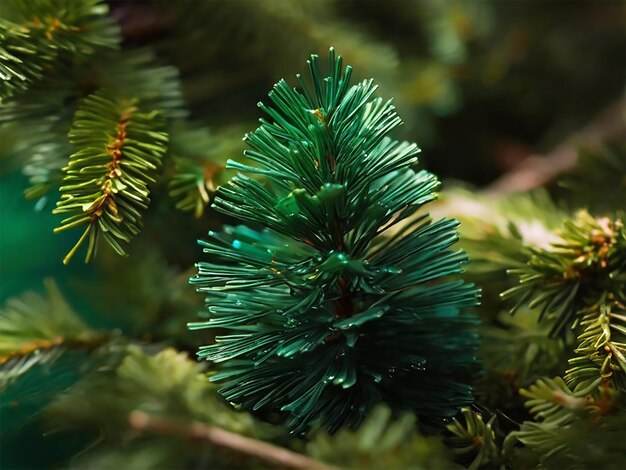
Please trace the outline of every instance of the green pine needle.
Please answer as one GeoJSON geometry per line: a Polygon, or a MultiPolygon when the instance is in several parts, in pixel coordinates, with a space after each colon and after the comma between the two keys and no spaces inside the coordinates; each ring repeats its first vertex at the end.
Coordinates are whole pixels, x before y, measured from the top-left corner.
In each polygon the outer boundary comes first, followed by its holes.
{"type": "Polygon", "coordinates": [[[24,91],[65,62],[73,63],[92,55],[99,51],[118,48],[119,39],[119,29],[107,15],[108,7],[100,0],[4,0],[0,6],[0,104],[17,93],[24,91]]]}
{"type": "Polygon", "coordinates": [[[551,333],[555,335],[564,333],[568,327],[576,326],[580,320],[581,312],[601,301],[606,295],[626,304],[626,232],[621,216],[614,219],[605,217],[595,218],[585,211],[581,211],[571,220],[566,221],[562,230],[555,232],[561,240],[544,249],[532,248],[530,259],[525,267],[508,271],[519,278],[519,283],[501,294],[502,299],[517,298],[517,302],[511,311],[515,313],[521,306],[526,305],[531,309],[540,308],[539,320],[546,316],[555,320],[551,333]]]}
{"type": "Polygon", "coordinates": [[[68,348],[80,348],[91,349],[103,342],[104,336],[91,329],[67,303],[55,283],[50,278],[45,281],[47,296],[42,296],[34,292],[27,292],[19,297],[10,298],[0,310],[0,391],[4,390],[6,386],[19,378],[36,366],[55,362],[68,348]]]}
{"type": "Polygon", "coordinates": [[[226,161],[228,155],[240,153],[243,149],[244,145],[241,139],[242,128],[238,125],[212,130],[190,124],[186,124],[172,129],[169,153],[174,164],[168,186],[168,193],[176,202],[176,208],[182,211],[193,213],[195,218],[201,218],[212,201],[216,190],[219,185],[228,181],[227,173],[224,169],[226,161]]]}
{"type": "Polygon", "coordinates": [[[85,99],[77,111],[72,129],[69,135],[71,143],[80,149],[70,157],[68,165],[64,169],[65,175],[61,189],[61,199],[52,213],[68,215],[54,231],[58,232],[85,225],[81,237],[64,259],[64,264],[68,263],[79,247],[88,239],[86,262],[90,261],[96,253],[97,243],[100,234],[119,255],[127,255],[121,242],[129,243],[132,237],[140,232],[142,225],[142,213],[150,203],[148,184],[155,182],[169,138],[164,131],[164,118],[159,111],[144,111],[137,99],[114,98],[112,92],[100,91],[85,99]]]}
{"type": "Polygon", "coordinates": [[[461,410],[462,414],[462,418],[454,418],[452,422],[446,426],[449,435],[444,442],[453,450],[455,454],[464,460],[471,459],[471,463],[467,466],[468,470],[476,470],[484,466],[497,464],[501,457],[502,452],[493,427],[496,419],[496,415],[492,415],[489,420],[485,423],[481,414],[466,407],[461,410]]]}
{"type": "Polygon", "coordinates": [[[377,87],[369,80],[350,86],[351,69],[330,49],[328,75],[323,77],[316,54],[309,60],[310,86],[298,75],[301,89],[292,89],[281,79],[269,94],[274,106],[258,105],[272,118],[244,138],[252,149],[244,153],[257,167],[229,161],[229,167],[243,171],[216,194],[214,208],[235,218],[266,227],[262,232],[241,226],[209,233],[209,240],[199,242],[212,261],[197,263],[199,274],[190,280],[207,298],[206,321],[190,324],[190,329],[224,328],[214,344],[202,347],[198,355],[219,365],[211,380],[221,383],[221,394],[229,401],[263,413],[284,412],[290,429],[297,434],[320,425],[332,431],[344,425],[356,426],[376,403],[384,401],[396,410],[413,410],[424,423],[438,423],[472,401],[472,389],[466,379],[477,370],[475,319],[461,310],[477,303],[478,290],[460,280],[444,279],[461,271],[468,258],[463,252],[449,249],[457,241],[456,221],[442,220],[432,223],[427,216],[414,217],[417,210],[436,197],[437,180],[430,172],[413,170],[419,150],[415,144],[394,141],[387,135],[401,123],[392,103],[373,96],[377,87]],[[264,176],[266,184],[242,173],[264,176]]]}
{"type": "Polygon", "coordinates": [[[344,469],[403,469],[416,470],[437,469],[462,470],[452,460],[440,437],[422,435],[416,428],[414,415],[406,413],[394,418],[392,411],[386,405],[377,405],[357,430],[343,428],[333,435],[321,431],[314,434],[306,446],[307,453],[315,458],[344,469]]]}
{"type": "Polygon", "coordinates": [[[601,461],[600,468],[621,468],[626,449],[624,437],[624,421],[626,417],[624,407],[624,393],[609,386],[608,382],[603,384],[590,394],[588,390],[572,391],[561,377],[552,379],[546,378],[540,379],[526,390],[521,390],[522,395],[528,398],[526,403],[535,421],[525,421],[519,430],[512,433],[507,437],[508,441],[518,440],[527,448],[520,451],[524,453],[532,452],[540,463],[539,468],[596,468],[601,461]],[[612,462],[607,467],[606,462],[612,462]]]}
{"type": "Polygon", "coordinates": [[[586,312],[581,323],[583,330],[579,337],[580,344],[576,350],[577,356],[569,360],[571,367],[566,373],[565,379],[569,386],[577,392],[581,390],[592,390],[603,384],[611,383],[614,388],[626,391],[626,307],[615,300],[612,304],[603,304],[586,312]]]}

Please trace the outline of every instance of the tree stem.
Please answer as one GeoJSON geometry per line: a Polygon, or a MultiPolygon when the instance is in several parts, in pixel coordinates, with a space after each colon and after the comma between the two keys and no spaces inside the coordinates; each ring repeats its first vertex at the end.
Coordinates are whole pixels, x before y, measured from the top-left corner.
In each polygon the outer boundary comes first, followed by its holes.
{"type": "Polygon", "coordinates": [[[572,135],[560,145],[546,155],[532,155],[527,158],[519,165],[511,171],[503,175],[485,189],[484,193],[498,195],[526,191],[542,186],[552,181],[557,177],[575,167],[577,160],[577,150],[578,146],[592,147],[602,143],[602,139],[613,138],[623,138],[625,134],[624,119],[624,100],[618,100],[607,107],[583,128],[572,135]]]}
{"type": "Polygon", "coordinates": [[[215,426],[211,426],[196,422],[184,424],[161,418],[150,417],[147,413],[135,410],[130,415],[129,419],[131,427],[136,430],[162,435],[179,437],[206,442],[218,447],[259,459],[282,468],[316,470],[335,470],[337,469],[303,455],[278,446],[234,433],[215,426]]]}

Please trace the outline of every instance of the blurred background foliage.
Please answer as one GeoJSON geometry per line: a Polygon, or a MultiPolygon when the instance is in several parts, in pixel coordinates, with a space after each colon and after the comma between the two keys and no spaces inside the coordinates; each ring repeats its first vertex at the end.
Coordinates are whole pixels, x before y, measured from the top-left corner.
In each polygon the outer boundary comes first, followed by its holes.
{"type": "MultiPolygon", "coordinates": [[[[551,336],[554,318],[538,323],[541,310],[524,303],[513,317],[499,294],[517,283],[506,271],[527,266],[533,250],[546,250],[562,240],[560,228],[581,207],[616,220],[626,207],[626,160],[624,152],[624,3],[616,1],[570,1],[548,2],[424,0],[130,1],[96,2],[103,36],[116,39],[64,56],[63,46],[34,73],[32,89],[0,102],[0,299],[4,305],[0,323],[1,440],[0,462],[4,468],[37,468],[64,465],[82,448],[72,466],[111,469],[123,462],[129,468],[200,467],[212,464],[263,467],[267,464],[226,450],[195,452],[140,420],[128,421],[129,409],[194,422],[273,441],[334,465],[357,468],[383,463],[391,468],[452,468],[452,459],[472,468],[528,465],[565,468],[588,456],[595,466],[618,461],[624,449],[610,440],[623,431],[623,413],[594,429],[593,411],[576,410],[579,427],[568,426],[568,433],[537,440],[531,425],[522,425],[523,451],[503,437],[533,417],[517,390],[530,387],[542,377],[563,376],[578,341],[575,329],[551,336]],[[419,162],[447,183],[437,213],[460,218],[462,245],[474,260],[467,273],[483,290],[482,319],[484,375],[477,384],[477,407],[460,415],[446,439],[452,453],[437,439],[416,433],[410,417],[391,418],[383,407],[358,431],[341,431],[334,437],[317,435],[305,446],[224,407],[193,362],[165,347],[189,352],[211,340],[203,333],[187,331],[186,322],[194,320],[203,300],[186,284],[200,251],[194,240],[229,221],[209,208],[213,193],[231,174],[223,168],[228,158],[241,156],[243,133],[253,129],[261,111],[255,106],[279,78],[291,79],[311,52],[324,53],[332,44],[355,69],[356,79],[374,77],[383,96],[392,96],[405,123],[398,137],[417,142],[423,150],[419,162]],[[93,264],[64,267],[60,262],[77,237],[72,233],[52,234],[60,219],[52,215],[67,158],[73,151],[66,138],[80,99],[102,85],[131,91],[166,111],[170,143],[161,178],[151,186],[151,204],[145,212],[143,232],[130,243],[126,259],[104,246],[93,264]],[[498,182],[522,168],[535,191],[510,195],[498,182]],[[545,179],[532,170],[553,166],[567,173],[564,177],[545,179]],[[570,443],[594,434],[587,455],[570,443]],[[569,451],[544,458],[550,443],[569,451]],[[594,453],[604,441],[611,443],[604,460],[594,453]],[[170,365],[175,382],[156,364],[170,365]],[[150,390],[150,384],[170,383],[168,389],[150,390]],[[124,395],[128,402],[113,404],[116,394],[124,395]],[[580,143],[584,145],[577,165],[574,156],[580,143]],[[53,402],[43,415],[36,411],[53,402]],[[607,109],[612,125],[605,127],[607,109]]],[[[12,2],[0,4],[1,20],[18,21],[12,2]]]]}

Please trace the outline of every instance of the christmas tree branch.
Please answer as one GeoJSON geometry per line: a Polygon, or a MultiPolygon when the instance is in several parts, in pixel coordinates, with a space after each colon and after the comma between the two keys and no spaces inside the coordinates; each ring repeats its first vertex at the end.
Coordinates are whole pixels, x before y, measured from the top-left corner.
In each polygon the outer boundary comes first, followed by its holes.
{"type": "Polygon", "coordinates": [[[131,237],[138,234],[142,228],[141,212],[146,210],[150,202],[148,184],[156,182],[156,176],[161,164],[161,158],[167,149],[168,135],[163,131],[164,121],[161,111],[143,111],[137,99],[118,98],[108,91],[99,91],[85,99],[77,112],[69,137],[71,143],[80,149],[70,157],[68,164],[64,169],[65,176],[61,188],[61,198],[53,212],[67,216],[55,230],[57,232],[85,225],[84,232],[62,262],[67,264],[81,244],[90,236],[85,261],[90,261],[95,254],[99,235],[121,256],[127,255],[120,242],[131,242],[131,237]]]}
{"type": "Polygon", "coordinates": [[[331,470],[335,468],[290,450],[228,431],[216,426],[210,426],[197,422],[186,425],[167,419],[151,417],[146,413],[135,410],[129,415],[129,420],[132,430],[167,436],[176,436],[191,440],[203,441],[215,446],[262,460],[280,468],[316,470],[331,470]]]}
{"type": "Polygon", "coordinates": [[[10,298],[0,310],[0,390],[39,364],[55,362],[66,351],[71,349],[88,351],[97,349],[111,339],[110,335],[91,329],[78,314],[73,311],[52,279],[46,279],[45,284],[47,295],[43,296],[33,292],[27,292],[18,297],[10,298]]]}
{"type": "Polygon", "coordinates": [[[62,347],[66,349],[95,349],[103,345],[111,338],[105,335],[100,335],[82,339],[68,339],[61,336],[51,339],[34,340],[29,343],[24,345],[18,350],[0,354],[0,366],[15,358],[27,356],[31,354],[41,354],[52,350],[57,347],[62,347]]]}

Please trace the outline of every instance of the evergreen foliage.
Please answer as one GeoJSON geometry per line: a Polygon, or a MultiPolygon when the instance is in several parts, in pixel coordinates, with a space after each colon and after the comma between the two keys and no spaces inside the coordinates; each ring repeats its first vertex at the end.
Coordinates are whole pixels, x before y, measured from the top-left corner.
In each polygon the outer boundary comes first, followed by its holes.
{"type": "Polygon", "coordinates": [[[22,297],[10,299],[0,312],[0,390],[4,390],[8,385],[37,365],[56,361],[67,348],[92,348],[102,340],[102,336],[88,327],[66,302],[52,280],[46,280],[47,297],[43,297],[33,292],[27,292],[22,297]]]}
{"type": "Polygon", "coordinates": [[[574,351],[579,355],[569,360],[571,368],[566,371],[565,380],[576,391],[593,389],[599,385],[610,383],[613,388],[626,391],[626,309],[624,304],[614,300],[611,304],[601,304],[598,311],[596,306],[585,313],[581,323],[582,332],[578,338],[580,342],[578,348],[574,351]]]}
{"type": "Polygon", "coordinates": [[[623,4],[583,1],[537,6],[534,2],[394,1],[335,0],[215,1],[4,0],[0,2],[0,350],[0,468],[17,469],[50,468],[276,468],[334,470],[340,468],[621,469],[626,459],[626,332],[624,212],[626,205],[622,76],[604,65],[624,58],[623,4]],[[295,90],[280,80],[272,92],[260,128],[241,139],[259,113],[254,104],[278,78],[298,68],[302,58],[335,44],[354,71],[331,63],[327,74],[316,64],[295,90]],[[203,301],[188,284],[199,250],[193,241],[211,230],[195,282],[209,300],[194,331],[188,329],[203,301]],[[455,233],[471,260],[461,277],[481,287],[481,302],[470,315],[456,312],[475,302],[475,290],[457,274],[466,256],[452,252],[455,233]],[[124,110],[131,109],[142,136],[127,134],[117,160],[113,156],[124,110]],[[94,263],[63,266],[58,255],[82,247],[94,263]],[[393,96],[404,124],[370,81],[362,77],[375,76],[382,96],[393,96]],[[443,197],[433,202],[438,183],[420,164],[446,181],[443,197]],[[503,182],[517,180],[534,189],[517,195],[503,182]],[[391,140],[391,131],[397,140],[418,140],[425,151],[418,164],[414,145],[391,140]],[[227,158],[240,155],[248,143],[247,156],[227,164],[227,158]],[[201,344],[202,360],[191,357],[201,344]]]}
{"type": "Polygon", "coordinates": [[[268,187],[241,173],[217,193],[215,208],[240,219],[267,227],[261,232],[241,226],[210,233],[210,240],[199,242],[213,260],[197,263],[199,274],[190,281],[207,296],[208,320],[191,324],[190,328],[225,328],[227,332],[216,337],[216,343],[202,348],[198,355],[220,365],[211,380],[222,383],[220,391],[227,400],[257,411],[289,413],[288,426],[298,434],[320,425],[332,431],[345,424],[356,427],[377,401],[383,400],[396,410],[414,410],[423,422],[433,424],[456,413],[458,407],[471,402],[471,387],[460,379],[476,372],[474,318],[460,309],[477,304],[477,290],[470,284],[444,277],[459,272],[468,259],[462,252],[449,250],[457,238],[454,221],[442,220],[433,223],[423,214],[390,236],[389,231],[434,198],[437,181],[431,173],[413,170],[418,150],[415,144],[393,141],[386,135],[401,122],[390,102],[372,96],[376,88],[370,79],[350,87],[351,68],[342,69],[342,60],[330,49],[328,75],[323,78],[316,54],[309,61],[312,89],[298,76],[302,89],[292,89],[281,79],[270,94],[274,107],[258,104],[273,120],[262,119],[260,128],[245,137],[252,149],[244,153],[258,168],[231,161],[228,166],[265,177],[273,184],[268,187]]]}
{"type": "Polygon", "coordinates": [[[77,468],[90,468],[94,465],[106,467],[113,464],[136,465],[141,468],[176,467],[197,465],[208,459],[221,468],[245,463],[236,453],[220,451],[216,446],[203,446],[201,440],[190,446],[185,445],[184,435],[168,442],[164,437],[168,435],[168,429],[148,423],[161,423],[166,420],[174,433],[181,426],[192,426],[196,423],[215,426],[244,435],[257,436],[262,428],[267,436],[277,433],[255,423],[249,416],[229,410],[228,404],[223,403],[195,364],[183,354],[168,348],[151,357],[136,346],[126,346],[117,364],[94,371],[70,391],[60,395],[46,410],[47,432],[58,433],[78,429],[88,432],[93,441],[88,452],[79,459],[77,468]],[[158,452],[150,451],[155,446],[162,448],[158,452]]]}
{"type": "Polygon", "coordinates": [[[68,214],[57,231],[86,225],[85,231],[63,261],[66,265],[80,245],[89,237],[86,259],[87,263],[95,254],[100,234],[112,248],[121,255],[127,255],[119,242],[130,242],[130,237],[138,234],[141,227],[141,212],[147,208],[150,201],[148,183],[156,181],[155,175],[161,164],[161,159],[166,150],[168,136],[162,130],[164,123],[158,111],[143,110],[137,100],[113,98],[104,91],[87,97],[77,111],[69,141],[80,149],[70,157],[61,189],[61,198],[53,212],[57,214],[68,214]]]}
{"type": "Polygon", "coordinates": [[[2,44],[0,50],[0,104],[15,94],[24,91],[50,73],[55,68],[74,61],[82,60],[100,50],[118,47],[118,27],[106,16],[107,8],[98,0],[90,0],[77,2],[72,0],[12,0],[3,3],[0,7],[0,36],[2,44]]]}
{"type": "Polygon", "coordinates": [[[472,263],[468,268],[468,276],[498,281],[508,269],[522,267],[527,263],[527,249],[544,248],[554,242],[559,241],[559,237],[552,232],[559,227],[568,214],[563,209],[557,206],[547,191],[540,189],[528,193],[505,195],[496,199],[489,195],[476,195],[465,190],[456,189],[449,198],[452,207],[449,207],[462,222],[460,230],[462,234],[461,244],[468,252],[473,253],[472,263]]]}
{"type": "MultiPolygon", "coordinates": [[[[513,374],[510,378],[515,380],[519,385],[529,383],[548,373],[555,374],[561,372],[564,363],[569,353],[567,346],[571,346],[571,340],[560,337],[553,337],[549,335],[551,324],[545,321],[538,324],[539,311],[535,310],[526,310],[513,316],[508,312],[501,312],[497,319],[497,325],[484,326],[481,330],[481,334],[484,339],[482,346],[482,356],[491,374],[505,376],[513,374]]],[[[488,376],[484,378],[486,382],[494,378],[488,376]]]]}
{"type": "Polygon", "coordinates": [[[541,307],[540,320],[547,314],[557,318],[552,331],[558,333],[568,326],[578,323],[576,313],[593,299],[599,299],[605,296],[623,303],[626,299],[625,281],[626,275],[626,234],[623,223],[620,219],[612,220],[605,218],[595,219],[586,212],[580,212],[573,221],[566,222],[563,230],[556,232],[563,242],[554,243],[552,249],[532,250],[532,257],[526,267],[510,271],[520,277],[520,284],[502,293],[503,299],[518,295],[519,299],[512,312],[527,302],[530,308],[541,307]]]}
{"type": "Polygon", "coordinates": [[[472,470],[487,466],[494,466],[502,462],[502,454],[501,445],[496,436],[493,426],[496,419],[496,415],[491,416],[486,424],[481,414],[471,410],[470,408],[461,408],[462,420],[456,418],[446,427],[451,436],[446,438],[446,442],[458,456],[467,461],[468,456],[471,460],[467,465],[468,470],[472,470]]]}
{"type": "MultiPolygon", "coordinates": [[[[590,468],[594,466],[619,467],[626,456],[626,437],[624,401],[624,362],[623,296],[626,291],[624,268],[623,214],[610,195],[615,188],[610,187],[606,194],[590,199],[593,208],[604,208],[596,218],[583,210],[571,214],[555,207],[546,195],[521,194],[492,201],[468,200],[466,193],[453,194],[446,207],[453,213],[473,205],[476,218],[462,217],[462,243],[476,262],[470,265],[468,276],[475,279],[494,279],[485,289],[485,301],[481,315],[487,322],[480,330],[483,337],[482,355],[487,371],[485,379],[478,384],[480,403],[496,408],[506,420],[493,423],[496,433],[508,434],[502,445],[499,463],[514,468],[590,468]],[[504,299],[512,298],[517,301],[514,316],[498,309],[497,292],[504,290],[504,299]],[[519,412],[520,397],[526,400],[532,419],[519,412]],[[522,421],[521,426],[501,425],[512,418],[522,421]],[[502,276],[507,267],[511,275],[508,281],[502,276]]],[[[603,173],[609,179],[621,180],[619,166],[613,166],[615,146],[609,143],[603,153],[581,152],[579,159],[582,166],[569,176],[563,186],[575,191],[568,200],[577,201],[581,198],[580,190],[590,181],[597,181],[603,173]],[[586,178],[581,172],[588,168],[586,178]]],[[[485,464],[490,469],[494,462],[485,464]]]]}
{"type": "Polygon", "coordinates": [[[527,390],[522,390],[522,394],[528,398],[527,404],[536,421],[528,421],[523,423],[520,430],[511,435],[527,447],[523,450],[532,455],[531,459],[548,469],[569,468],[589,468],[593,465],[601,463],[604,468],[621,468],[626,452],[624,422],[626,415],[624,408],[624,393],[608,387],[602,387],[601,394],[594,397],[582,392],[572,392],[563,380],[558,377],[554,379],[541,379],[527,390]]]}
{"type": "Polygon", "coordinates": [[[220,129],[219,136],[212,135],[201,128],[195,128],[179,129],[172,133],[172,140],[170,144],[170,153],[174,162],[174,170],[169,183],[169,195],[176,200],[176,208],[186,212],[192,212],[195,218],[201,218],[212,201],[213,196],[218,185],[227,182],[225,167],[226,160],[225,156],[240,153],[244,148],[240,138],[242,131],[239,126],[220,129]]]}
{"type": "Polygon", "coordinates": [[[530,308],[540,308],[539,320],[545,312],[554,313],[552,332],[571,327],[576,328],[578,345],[563,377],[542,378],[521,393],[528,398],[526,405],[534,416],[534,421],[525,421],[519,430],[511,435],[536,454],[536,459],[547,468],[557,468],[561,465],[582,464],[591,465],[604,451],[616,458],[626,455],[626,430],[623,426],[626,415],[624,400],[626,389],[625,333],[624,298],[626,294],[626,236],[621,214],[613,219],[606,217],[594,218],[582,210],[557,233],[562,241],[545,250],[533,250],[526,268],[514,271],[520,274],[520,285],[504,292],[504,296],[519,295],[518,306],[528,301],[530,308]],[[579,435],[582,429],[595,428],[607,441],[588,441],[586,455],[574,450],[567,438],[579,435]],[[619,422],[623,423],[621,428],[614,425],[619,422]]]}
{"type": "Polygon", "coordinates": [[[345,469],[382,468],[392,468],[416,470],[439,468],[453,469],[462,467],[455,465],[440,438],[433,436],[425,436],[417,432],[415,428],[416,423],[415,416],[407,413],[393,420],[391,410],[387,407],[379,405],[369,415],[357,431],[344,428],[332,435],[322,431],[313,436],[306,447],[307,454],[325,462],[331,463],[345,469]]]}

